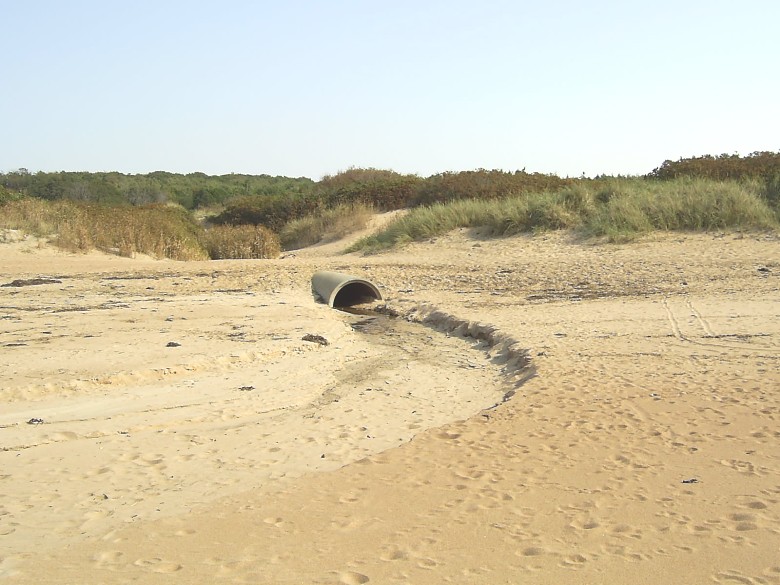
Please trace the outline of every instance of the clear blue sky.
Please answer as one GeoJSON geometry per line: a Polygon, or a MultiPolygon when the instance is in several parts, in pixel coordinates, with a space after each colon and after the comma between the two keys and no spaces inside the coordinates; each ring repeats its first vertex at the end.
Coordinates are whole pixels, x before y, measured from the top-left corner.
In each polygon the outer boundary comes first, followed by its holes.
{"type": "Polygon", "coordinates": [[[479,168],[537,171],[563,175],[644,174],[669,159],[705,154],[780,151],[780,3],[776,0],[514,0],[276,0],[150,0],[0,0],[0,170],[88,171],[240,173],[319,177],[353,166],[383,168],[422,175],[479,168]]]}

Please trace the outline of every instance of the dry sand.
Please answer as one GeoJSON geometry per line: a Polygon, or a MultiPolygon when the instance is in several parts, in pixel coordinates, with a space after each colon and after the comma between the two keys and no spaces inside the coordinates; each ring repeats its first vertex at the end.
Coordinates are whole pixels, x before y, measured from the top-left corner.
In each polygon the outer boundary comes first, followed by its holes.
{"type": "Polygon", "coordinates": [[[315,247],[272,261],[178,262],[67,254],[10,233],[0,245],[0,284],[39,277],[47,283],[0,287],[0,405],[0,583],[485,583],[780,583],[780,241],[772,235],[666,235],[627,245],[593,245],[558,235],[482,240],[477,233],[463,231],[380,256],[338,255],[344,243],[315,247]],[[377,283],[400,319],[349,315],[313,302],[310,275],[321,269],[351,272],[377,283]],[[323,336],[327,345],[302,340],[306,333],[323,336]]]}

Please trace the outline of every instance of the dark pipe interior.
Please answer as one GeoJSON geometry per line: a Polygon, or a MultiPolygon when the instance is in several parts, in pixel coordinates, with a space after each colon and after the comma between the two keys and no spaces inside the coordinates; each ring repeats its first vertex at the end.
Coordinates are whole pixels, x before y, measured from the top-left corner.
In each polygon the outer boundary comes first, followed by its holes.
{"type": "Polygon", "coordinates": [[[333,303],[333,307],[347,307],[377,300],[377,296],[372,288],[362,283],[349,283],[342,288],[337,294],[333,303]]]}

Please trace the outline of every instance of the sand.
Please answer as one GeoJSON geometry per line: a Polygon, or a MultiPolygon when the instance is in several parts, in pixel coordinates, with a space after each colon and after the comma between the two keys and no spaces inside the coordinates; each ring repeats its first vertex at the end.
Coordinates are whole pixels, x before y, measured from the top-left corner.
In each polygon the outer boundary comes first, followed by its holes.
{"type": "Polygon", "coordinates": [[[659,235],[626,245],[582,242],[560,233],[486,241],[478,232],[464,230],[378,256],[341,255],[341,241],[262,261],[183,262],[64,253],[34,239],[6,233],[0,246],[0,285],[27,280],[28,285],[0,287],[0,448],[0,583],[529,583],[780,583],[780,239],[770,234],[659,235]],[[345,271],[374,281],[386,297],[382,305],[401,317],[347,314],[315,302],[309,285],[316,270],[345,271]],[[324,337],[328,344],[303,340],[307,334],[324,337]]]}

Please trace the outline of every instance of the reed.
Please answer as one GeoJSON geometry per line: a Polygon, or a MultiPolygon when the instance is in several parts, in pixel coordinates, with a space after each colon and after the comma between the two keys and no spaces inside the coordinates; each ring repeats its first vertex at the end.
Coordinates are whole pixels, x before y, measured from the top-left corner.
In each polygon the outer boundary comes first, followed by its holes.
{"type": "Polygon", "coordinates": [[[203,238],[204,244],[210,258],[214,260],[227,259],[260,259],[277,258],[281,250],[278,236],[266,228],[260,226],[242,225],[236,226],[224,225],[211,228],[206,230],[203,238]]]}
{"type": "Polygon", "coordinates": [[[159,258],[169,258],[179,260],[197,260],[209,258],[201,243],[202,229],[185,210],[177,206],[155,205],[141,207],[123,206],[118,207],[79,203],[66,200],[48,201],[30,198],[10,201],[3,205],[0,220],[2,227],[21,230],[42,237],[47,237],[57,246],[72,252],[85,252],[93,249],[129,257],[139,253],[159,258]]]}

